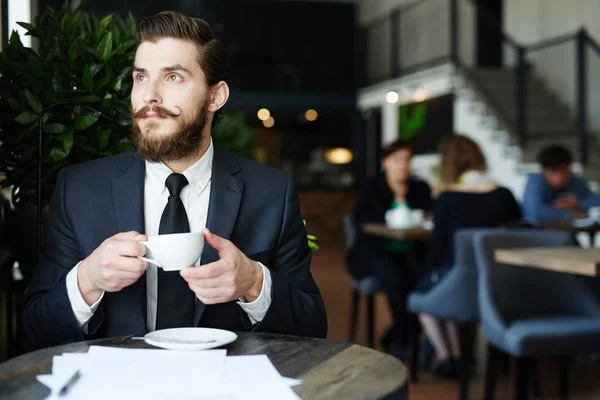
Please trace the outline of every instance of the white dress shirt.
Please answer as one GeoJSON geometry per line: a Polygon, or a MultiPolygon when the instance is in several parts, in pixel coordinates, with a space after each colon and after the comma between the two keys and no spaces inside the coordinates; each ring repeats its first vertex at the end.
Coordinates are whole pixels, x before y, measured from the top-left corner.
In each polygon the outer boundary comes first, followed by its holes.
{"type": "MultiPolygon", "coordinates": [[[[195,163],[183,172],[189,183],[182,191],[180,196],[187,213],[191,232],[201,232],[206,226],[207,214],[209,205],[214,147],[211,139],[209,147],[204,155],[195,163]]],[[[169,192],[165,185],[166,179],[173,171],[163,163],[154,163],[146,161],[146,167],[144,191],[145,232],[148,237],[158,234],[161,215],[167,203],[169,192]]],[[[74,313],[83,331],[87,333],[87,323],[93,315],[104,296],[104,291],[97,301],[90,308],[84,300],[79,290],[77,280],[77,271],[79,263],[68,274],[66,279],[67,291],[74,313]]],[[[264,317],[271,303],[271,276],[269,270],[263,265],[259,263],[263,271],[263,281],[262,290],[258,298],[250,303],[244,303],[241,298],[237,303],[248,315],[252,323],[260,322],[264,317]]],[[[157,267],[151,263],[146,271],[147,293],[147,328],[149,332],[155,330],[157,306],[158,276],[157,267]]],[[[199,265],[199,259],[195,266],[199,265]]]]}

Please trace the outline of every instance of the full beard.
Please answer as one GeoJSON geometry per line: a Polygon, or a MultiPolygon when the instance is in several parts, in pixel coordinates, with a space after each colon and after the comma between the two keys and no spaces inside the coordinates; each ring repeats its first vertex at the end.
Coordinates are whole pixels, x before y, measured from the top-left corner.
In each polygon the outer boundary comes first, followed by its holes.
{"type": "Polygon", "coordinates": [[[162,107],[158,106],[151,107],[145,106],[141,109],[131,113],[133,138],[135,147],[138,154],[143,158],[151,162],[164,162],[175,161],[185,159],[196,153],[201,147],[205,138],[204,129],[207,121],[204,107],[202,107],[194,118],[190,122],[181,121],[182,115],[177,115],[162,107]],[[148,131],[157,127],[150,124],[142,130],[138,123],[149,110],[155,112],[162,117],[169,117],[176,118],[178,127],[177,131],[171,134],[151,133],[148,131]]]}

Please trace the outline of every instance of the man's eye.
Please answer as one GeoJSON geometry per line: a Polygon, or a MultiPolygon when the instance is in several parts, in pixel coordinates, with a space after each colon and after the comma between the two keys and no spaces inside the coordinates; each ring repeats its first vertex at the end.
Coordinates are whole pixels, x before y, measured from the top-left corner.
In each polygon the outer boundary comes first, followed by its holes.
{"type": "Polygon", "coordinates": [[[140,82],[147,80],[147,77],[145,75],[139,74],[136,78],[137,81],[140,82]]]}
{"type": "Polygon", "coordinates": [[[177,82],[182,81],[182,78],[180,76],[176,75],[169,75],[167,79],[172,82],[177,82]]]}

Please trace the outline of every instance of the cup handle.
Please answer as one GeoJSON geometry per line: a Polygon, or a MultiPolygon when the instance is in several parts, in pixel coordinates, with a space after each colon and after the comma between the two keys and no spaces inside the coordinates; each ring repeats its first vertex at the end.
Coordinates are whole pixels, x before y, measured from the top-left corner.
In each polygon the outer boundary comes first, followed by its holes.
{"type": "MultiPolygon", "coordinates": [[[[150,263],[155,265],[158,267],[162,268],[162,266],[155,260],[145,257],[141,256],[137,256],[137,258],[148,263],[150,263]]],[[[149,245],[147,241],[140,241],[139,243],[143,245],[148,249],[149,249],[149,245]]]]}

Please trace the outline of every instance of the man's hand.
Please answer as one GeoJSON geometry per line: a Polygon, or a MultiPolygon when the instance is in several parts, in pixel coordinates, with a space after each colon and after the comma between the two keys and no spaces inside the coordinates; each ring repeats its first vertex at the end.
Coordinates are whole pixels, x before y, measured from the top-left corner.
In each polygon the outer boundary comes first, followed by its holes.
{"type": "Polygon", "coordinates": [[[127,232],[117,234],[107,239],[80,264],[78,270],[78,287],[87,304],[91,305],[99,299],[103,291],[113,292],[119,291],[137,281],[149,265],[136,257],[146,255],[146,247],[138,242],[147,240],[147,236],[134,232],[127,232]]]}
{"type": "Polygon", "coordinates": [[[569,196],[562,198],[557,199],[554,203],[554,207],[561,209],[565,209],[573,211],[581,211],[581,206],[579,201],[577,197],[573,195],[569,195],[569,196]]]}
{"type": "Polygon", "coordinates": [[[205,242],[217,251],[220,259],[215,262],[197,267],[189,267],[180,271],[181,275],[188,283],[190,288],[204,304],[215,304],[227,302],[243,298],[245,302],[252,302],[259,297],[262,289],[263,277],[262,266],[248,258],[231,242],[216,235],[205,229],[204,234],[205,242]]]}

